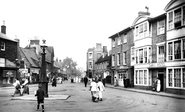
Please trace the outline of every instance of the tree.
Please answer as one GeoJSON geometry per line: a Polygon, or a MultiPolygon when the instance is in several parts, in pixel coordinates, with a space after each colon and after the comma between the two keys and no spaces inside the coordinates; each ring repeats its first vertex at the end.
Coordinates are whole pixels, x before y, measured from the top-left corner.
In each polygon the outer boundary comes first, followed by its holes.
{"type": "Polygon", "coordinates": [[[74,76],[76,76],[76,69],[77,63],[76,62],[72,60],[72,58],[67,57],[63,60],[62,65],[62,69],[63,71],[64,69],[69,77],[74,76]]]}

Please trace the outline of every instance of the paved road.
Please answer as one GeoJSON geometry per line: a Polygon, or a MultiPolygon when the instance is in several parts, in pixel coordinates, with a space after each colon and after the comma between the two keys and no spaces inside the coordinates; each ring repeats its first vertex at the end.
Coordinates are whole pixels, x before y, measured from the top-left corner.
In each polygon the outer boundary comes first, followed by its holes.
{"type": "MultiPolygon", "coordinates": [[[[154,95],[138,93],[129,91],[125,91],[117,89],[110,88],[106,88],[106,90],[103,94],[104,96],[103,101],[99,101],[98,103],[95,103],[91,101],[91,97],[89,89],[89,87],[85,88],[83,84],[81,83],[74,83],[66,82],[63,84],[58,84],[57,87],[51,87],[51,85],[49,85],[49,95],[70,95],[69,99],[63,100],[49,100],[45,99],[45,112],[185,112],[185,100],[183,99],[179,99],[154,95]]],[[[8,87],[4,88],[0,88],[0,112],[36,112],[36,101],[30,100],[10,100],[13,98],[9,96],[13,93],[13,88],[11,87],[8,87]]],[[[32,96],[35,89],[36,91],[37,86],[38,85],[30,85],[30,93],[32,96]]]]}

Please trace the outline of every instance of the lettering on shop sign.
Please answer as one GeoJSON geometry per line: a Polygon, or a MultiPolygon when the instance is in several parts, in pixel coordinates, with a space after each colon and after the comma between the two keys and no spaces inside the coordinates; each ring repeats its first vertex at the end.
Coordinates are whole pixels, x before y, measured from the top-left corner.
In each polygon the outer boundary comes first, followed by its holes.
{"type": "Polygon", "coordinates": [[[163,63],[153,63],[149,64],[149,67],[164,67],[166,65],[163,63]]]}

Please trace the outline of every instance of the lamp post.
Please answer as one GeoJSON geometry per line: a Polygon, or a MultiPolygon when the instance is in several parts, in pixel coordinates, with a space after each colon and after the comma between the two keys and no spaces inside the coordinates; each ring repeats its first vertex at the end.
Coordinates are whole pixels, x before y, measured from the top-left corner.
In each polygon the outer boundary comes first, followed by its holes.
{"type": "Polygon", "coordinates": [[[45,59],[46,51],[46,47],[47,47],[45,42],[47,41],[45,40],[43,40],[43,45],[42,43],[41,47],[43,51],[41,54],[42,54],[42,60],[41,69],[41,73],[39,83],[39,84],[43,85],[42,86],[43,91],[44,89],[45,97],[48,97],[48,82],[46,74],[46,57],[45,59]]]}

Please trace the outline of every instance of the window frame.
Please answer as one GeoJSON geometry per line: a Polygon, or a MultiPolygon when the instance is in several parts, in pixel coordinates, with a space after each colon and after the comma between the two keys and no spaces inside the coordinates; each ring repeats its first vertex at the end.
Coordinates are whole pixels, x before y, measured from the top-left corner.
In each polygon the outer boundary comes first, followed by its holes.
{"type": "Polygon", "coordinates": [[[1,41],[0,45],[0,49],[1,51],[5,51],[5,42],[1,41]]]}
{"type": "Polygon", "coordinates": [[[185,67],[170,67],[166,68],[167,70],[166,77],[167,75],[166,80],[166,84],[167,86],[165,87],[169,88],[180,89],[185,89],[185,67]],[[174,76],[178,74],[175,74],[175,70],[178,70],[176,69],[180,69],[179,76],[180,74],[180,77],[176,77],[174,76]],[[181,84],[179,86],[174,84],[176,83],[175,79],[180,79],[180,82],[177,81],[178,84],[181,84]],[[169,73],[169,69],[171,72],[172,73],[169,73]]]}
{"type": "Polygon", "coordinates": [[[165,33],[165,19],[158,21],[157,22],[157,35],[160,35],[165,33]]]}

